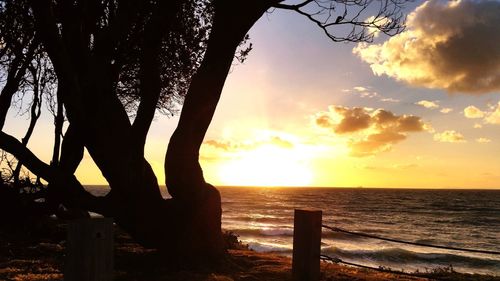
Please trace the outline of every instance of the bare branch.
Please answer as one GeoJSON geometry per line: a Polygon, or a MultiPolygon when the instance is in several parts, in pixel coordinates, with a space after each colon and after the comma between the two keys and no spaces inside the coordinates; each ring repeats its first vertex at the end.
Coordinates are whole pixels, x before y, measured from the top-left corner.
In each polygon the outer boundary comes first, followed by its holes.
{"type": "Polygon", "coordinates": [[[24,49],[20,48],[15,55],[14,59],[10,65],[7,76],[7,80],[5,85],[1,92],[0,99],[0,129],[2,129],[5,123],[5,119],[8,111],[11,105],[13,95],[19,90],[20,83],[25,74],[25,73],[33,58],[35,52],[39,44],[38,40],[35,37],[30,44],[25,54],[23,54],[23,50],[24,49]]]}
{"type": "Polygon", "coordinates": [[[273,5],[274,8],[289,10],[293,11],[305,17],[316,25],[324,32],[327,37],[336,42],[371,42],[379,31],[387,35],[392,36],[401,32],[405,29],[405,17],[402,12],[405,3],[412,0],[308,0],[295,5],[290,5],[278,3],[273,5]],[[369,15],[369,11],[376,9],[375,15],[369,15]],[[343,26],[350,28],[348,32],[343,26]],[[379,3],[378,8],[376,3],[379,3]]]}
{"type": "MultiPolygon", "coordinates": [[[[21,143],[26,147],[31,137],[38,120],[41,114],[42,97],[41,80],[39,74],[39,64],[38,69],[33,66],[29,67],[30,72],[33,78],[33,100],[31,105],[30,116],[30,122],[27,130],[24,137],[22,139],[21,143]]],[[[14,171],[13,178],[16,183],[19,179],[20,172],[23,165],[22,161],[19,161],[14,171]]]]}

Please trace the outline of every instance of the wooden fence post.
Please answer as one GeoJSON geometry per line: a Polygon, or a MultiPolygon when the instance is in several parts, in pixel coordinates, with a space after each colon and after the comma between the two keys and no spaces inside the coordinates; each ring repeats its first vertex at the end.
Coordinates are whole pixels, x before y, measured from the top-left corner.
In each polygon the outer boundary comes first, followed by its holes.
{"type": "Polygon", "coordinates": [[[66,257],[64,272],[64,280],[71,281],[111,281],[113,278],[113,252],[114,248],[113,241],[113,220],[110,218],[91,218],[72,221],[68,225],[68,229],[66,257]]]}
{"type": "Polygon", "coordinates": [[[320,278],[320,260],[322,221],[322,211],[318,210],[297,210],[296,208],[294,215],[293,257],[292,260],[292,279],[295,281],[318,281],[320,278]]]}

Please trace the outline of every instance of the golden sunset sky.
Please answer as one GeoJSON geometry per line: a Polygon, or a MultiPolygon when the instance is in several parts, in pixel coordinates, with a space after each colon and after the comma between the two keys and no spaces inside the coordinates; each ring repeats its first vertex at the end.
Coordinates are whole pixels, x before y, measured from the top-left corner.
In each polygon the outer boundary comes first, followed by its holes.
{"type": "MultiPolygon", "coordinates": [[[[358,187],[471,188],[500,188],[500,3],[496,1],[417,1],[408,7],[407,31],[391,38],[379,35],[373,44],[333,43],[313,24],[299,14],[277,10],[265,15],[250,31],[253,49],[244,64],[235,64],[226,82],[218,108],[201,150],[200,159],[207,181],[215,185],[358,187]]],[[[159,183],[164,184],[163,161],[168,141],[178,119],[158,115],[151,128],[146,149],[147,158],[157,172],[159,183]]],[[[29,146],[44,160],[49,161],[52,148],[52,122],[46,113],[46,122],[38,126],[34,139],[29,146]]],[[[107,184],[87,155],[77,172],[77,176],[83,184],[107,184]]],[[[20,125],[27,118],[13,115],[5,130],[21,137],[26,127],[20,125]]]]}

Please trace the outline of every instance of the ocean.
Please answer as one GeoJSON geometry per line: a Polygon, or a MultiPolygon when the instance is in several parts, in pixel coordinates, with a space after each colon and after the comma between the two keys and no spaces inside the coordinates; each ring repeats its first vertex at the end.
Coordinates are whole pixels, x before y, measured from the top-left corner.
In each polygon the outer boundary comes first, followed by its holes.
{"type": "MultiPolygon", "coordinates": [[[[392,189],[376,188],[313,188],[241,187],[221,187],[223,215],[222,220],[223,228],[237,234],[242,242],[248,245],[251,249],[262,252],[272,252],[284,255],[291,255],[292,251],[294,209],[313,209],[322,210],[324,225],[391,238],[421,243],[500,252],[500,190],[392,189]]],[[[500,255],[484,254],[455,251],[400,244],[346,234],[323,229],[321,250],[323,254],[339,258],[345,261],[376,267],[383,266],[394,270],[415,271],[425,271],[440,267],[451,267],[458,272],[500,275],[500,255]]],[[[167,192],[163,189],[163,194],[168,198],[167,192]]]]}

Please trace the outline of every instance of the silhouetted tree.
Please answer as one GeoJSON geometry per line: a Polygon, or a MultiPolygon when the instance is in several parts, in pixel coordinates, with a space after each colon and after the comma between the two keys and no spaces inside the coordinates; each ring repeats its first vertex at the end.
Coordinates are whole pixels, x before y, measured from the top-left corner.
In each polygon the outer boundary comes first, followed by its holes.
{"type": "MultiPolygon", "coordinates": [[[[5,0],[0,2],[0,16],[8,19],[3,19],[0,33],[2,37],[1,56],[12,53],[6,71],[18,79],[25,76],[26,67],[35,59],[30,50],[39,48],[51,60],[48,66],[57,78],[56,97],[51,99],[54,105],[56,143],[52,165],[42,162],[21,142],[2,131],[0,135],[0,148],[12,154],[32,172],[48,182],[51,206],[62,204],[67,207],[96,212],[112,217],[141,243],[180,257],[218,256],[223,253],[221,235],[221,205],[219,192],[211,185],[205,182],[198,159],[200,146],[212,118],[234,57],[244,59],[250,48],[237,51],[253,24],[267,11],[277,8],[296,12],[306,17],[321,29],[334,41],[371,41],[376,31],[391,35],[403,30],[404,20],[400,12],[403,0],[310,0],[291,3],[275,0],[174,0],[170,1],[70,0],[5,0]],[[166,185],[172,198],[166,200],[161,197],[156,177],[150,165],[144,158],[144,147],[148,131],[156,110],[175,115],[177,104],[183,104],[178,125],[170,140],[165,160],[166,185]],[[85,147],[111,187],[111,192],[102,198],[86,192],[74,175],[83,155],[85,147]],[[57,140],[62,133],[63,110],[69,123],[60,148],[57,140]],[[9,23],[27,22],[22,28],[11,30],[9,23]]],[[[10,86],[6,83],[0,97],[0,117],[6,115],[11,96],[22,88],[18,82],[10,86]]]]}

